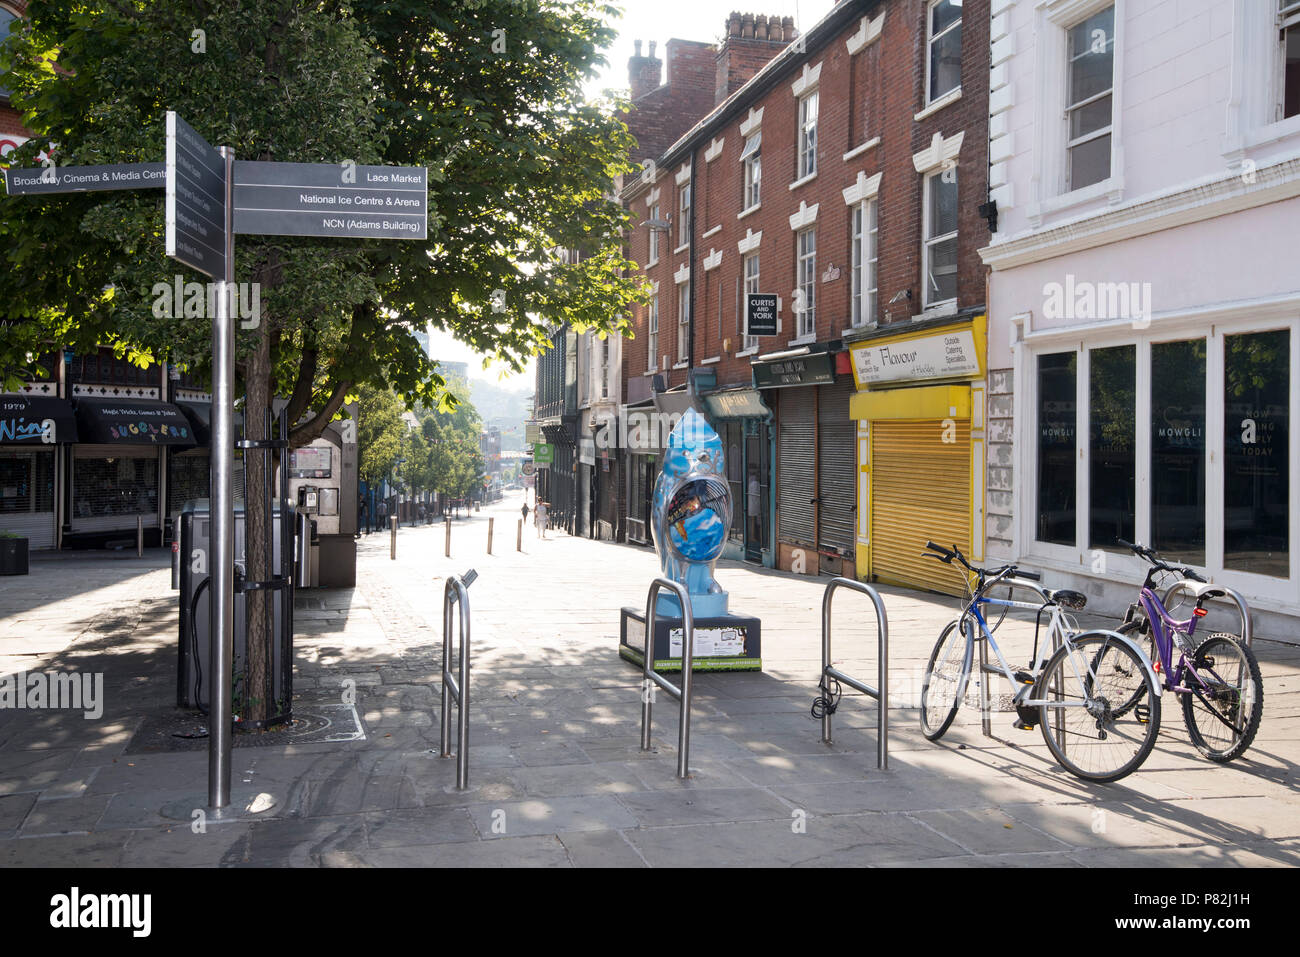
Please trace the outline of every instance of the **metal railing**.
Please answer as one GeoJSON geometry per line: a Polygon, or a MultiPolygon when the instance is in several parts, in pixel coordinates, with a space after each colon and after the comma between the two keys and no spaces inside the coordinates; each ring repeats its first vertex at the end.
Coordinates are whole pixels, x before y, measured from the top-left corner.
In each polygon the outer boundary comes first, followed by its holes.
{"type": "MultiPolygon", "coordinates": [[[[1248,647],[1252,644],[1253,631],[1249,606],[1242,595],[1234,589],[1215,583],[1213,587],[1224,592],[1222,600],[1236,605],[1241,621],[1241,636],[1242,643],[1248,647]]],[[[1167,609],[1172,596],[1180,590],[1189,592],[1194,595],[1197,588],[1204,584],[1185,579],[1182,579],[1173,583],[1166,591],[1162,600],[1167,609]]],[[[1217,598],[1212,600],[1221,600],[1217,598]]]]}
{"type": "MultiPolygon", "coordinates": [[[[846,685],[876,700],[878,713],[878,769],[888,769],[888,622],[884,605],[877,591],[869,585],[848,578],[835,578],[829,582],[825,590],[822,605],[822,660],[821,683],[824,687],[827,678],[846,685]],[[834,668],[831,663],[831,611],[833,594],[837,588],[845,588],[865,594],[871,599],[876,611],[878,638],[878,688],[874,688],[834,668]]],[[[832,715],[834,707],[822,708],[822,742],[832,744],[832,715]]]]}
{"type": "Polygon", "coordinates": [[[449,743],[452,700],[457,704],[457,788],[463,790],[468,787],[468,729],[470,646],[470,607],[466,583],[459,576],[453,575],[446,579],[443,614],[444,626],[441,678],[440,754],[444,758],[450,757],[449,743]],[[459,603],[459,647],[458,678],[451,673],[451,638],[454,607],[459,603]]]}
{"type": "Polygon", "coordinates": [[[657,685],[680,702],[678,746],[678,777],[684,779],[690,775],[688,762],[692,690],[691,683],[693,663],[694,621],[689,596],[684,585],[659,576],[651,584],[646,604],[642,699],[642,728],[641,751],[651,751],[653,685],[657,685]],[[654,671],[654,626],[657,620],[656,602],[660,589],[670,589],[677,597],[682,609],[683,634],[681,680],[680,688],[654,671]]]}

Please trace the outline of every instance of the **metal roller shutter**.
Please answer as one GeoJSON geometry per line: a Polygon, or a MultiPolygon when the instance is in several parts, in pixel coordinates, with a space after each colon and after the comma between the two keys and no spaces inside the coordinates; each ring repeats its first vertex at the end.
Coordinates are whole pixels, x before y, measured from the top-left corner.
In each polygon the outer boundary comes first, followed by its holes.
{"type": "Polygon", "coordinates": [[[852,379],[848,378],[834,385],[821,387],[818,403],[818,446],[819,548],[838,551],[845,555],[853,555],[855,550],[856,454],[856,422],[849,418],[849,399],[855,392],[852,379]]]}
{"type": "Polygon", "coordinates": [[[812,501],[814,494],[815,432],[813,388],[789,388],[781,391],[779,402],[778,482],[779,536],[781,541],[815,547],[814,508],[812,501]]]}
{"type": "Polygon", "coordinates": [[[961,581],[953,567],[920,557],[927,539],[948,547],[954,543],[965,553],[969,552],[971,529],[970,420],[957,420],[953,442],[944,442],[943,420],[879,420],[872,422],[872,514],[871,518],[872,572],[879,580],[956,595],[962,592],[961,581]]]}

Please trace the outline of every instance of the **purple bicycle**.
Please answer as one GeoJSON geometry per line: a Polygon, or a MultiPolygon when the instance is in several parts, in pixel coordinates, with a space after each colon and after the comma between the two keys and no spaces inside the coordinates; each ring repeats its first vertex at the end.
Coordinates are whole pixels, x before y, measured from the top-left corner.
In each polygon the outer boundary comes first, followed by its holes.
{"type": "MultiPolygon", "coordinates": [[[[1260,670],[1254,652],[1236,635],[1214,632],[1198,644],[1193,642],[1198,621],[1207,614],[1204,602],[1225,595],[1224,590],[1200,577],[1193,569],[1167,564],[1153,548],[1118,540],[1120,544],[1151,563],[1138,600],[1129,607],[1123,624],[1116,630],[1121,634],[1146,637],[1150,643],[1150,659],[1164,689],[1180,696],[1184,718],[1192,743],[1206,758],[1223,764],[1242,755],[1253,742],[1262,718],[1263,687],[1260,670]],[[1196,601],[1190,618],[1176,621],[1153,589],[1158,579],[1171,574],[1199,583],[1191,591],[1196,601]],[[1175,646],[1179,654],[1176,664],[1173,657],[1175,646]]],[[[1139,684],[1136,693],[1117,710],[1118,715],[1135,708],[1141,721],[1146,690],[1139,684]]],[[[1093,666],[1100,673],[1104,668],[1125,669],[1131,664],[1114,655],[1109,662],[1100,659],[1108,651],[1103,648],[1093,666]]]]}

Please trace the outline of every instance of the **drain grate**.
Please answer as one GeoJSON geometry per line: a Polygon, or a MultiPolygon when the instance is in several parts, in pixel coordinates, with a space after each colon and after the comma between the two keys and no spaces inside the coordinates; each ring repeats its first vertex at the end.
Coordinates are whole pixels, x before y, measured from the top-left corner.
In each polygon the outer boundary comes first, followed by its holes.
{"type": "Polygon", "coordinates": [[[295,702],[293,727],[288,731],[288,736],[296,743],[327,742],[343,742],[366,739],[366,735],[363,726],[354,706],[340,703],[310,702],[295,702]]]}

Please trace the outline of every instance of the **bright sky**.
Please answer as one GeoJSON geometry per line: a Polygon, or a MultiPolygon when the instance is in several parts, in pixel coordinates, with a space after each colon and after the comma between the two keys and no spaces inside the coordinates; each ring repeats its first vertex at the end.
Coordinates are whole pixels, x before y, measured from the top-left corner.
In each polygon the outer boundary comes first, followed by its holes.
{"type": "MultiPolygon", "coordinates": [[[[648,55],[649,41],[657,41],[657,56],[663,60],[666,42],[673,37],[715,43],[723,36],[728,15],[733,11],[794,17],[796,28],[803,34],[832,9],[837,0],[615,0],[625,11],[616,26],[620,34],[605,54],[608,64],[597,79],[588,86],[589,95],[596,96],[604,89],[626,90],[628,86],[627,61],[635,53],[634,40],[641,39],[643,54],[648,55]]],[[[431,344],[435,358],[468,362],[471,377],[497,380],[504,367],[497,366],[486,371],[482,369],[482,357],[444,333],[434,333],[431,344]]],[[[525,376],[513,376],[501,382],[505,386],[526,385],[532,381],[533,372],[531,363],[525,376]]]]}

